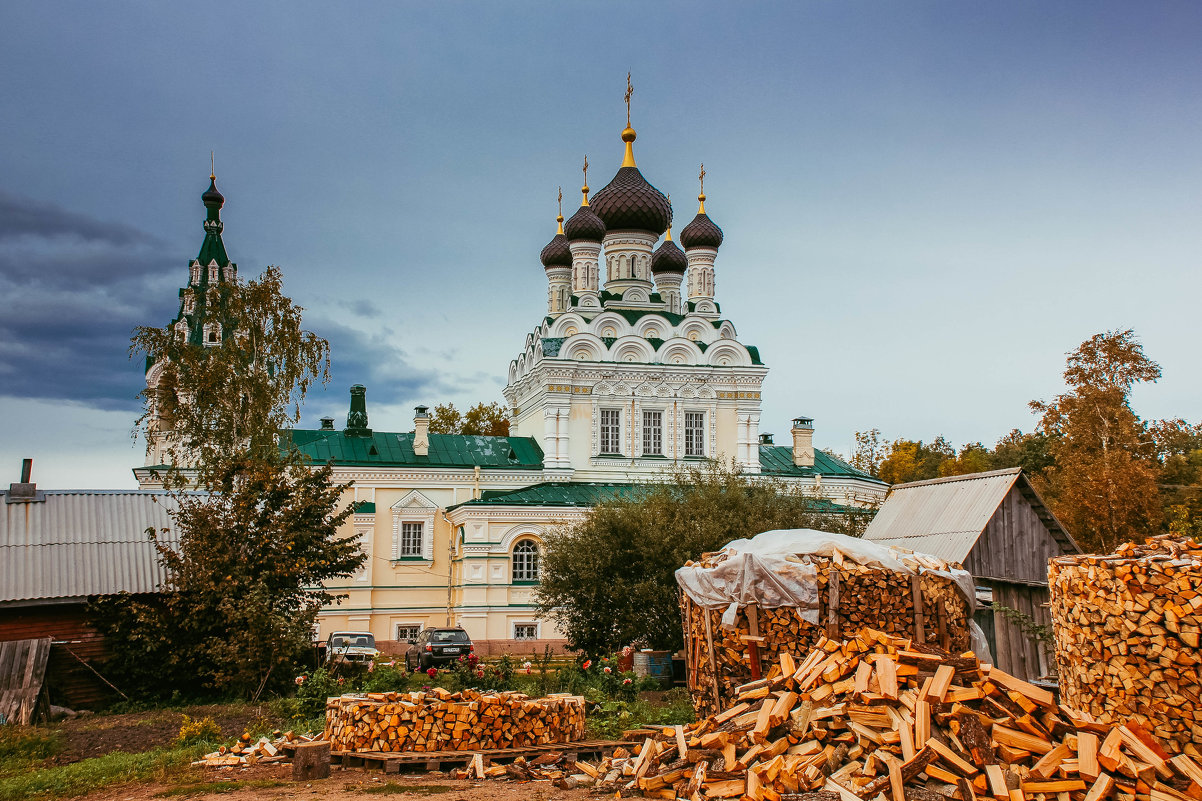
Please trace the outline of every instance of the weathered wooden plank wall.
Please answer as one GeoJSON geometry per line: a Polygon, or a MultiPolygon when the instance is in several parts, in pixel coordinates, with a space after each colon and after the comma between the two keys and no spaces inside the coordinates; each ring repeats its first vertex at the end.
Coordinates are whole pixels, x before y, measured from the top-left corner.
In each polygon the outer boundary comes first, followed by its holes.
{"type": "Polygon", "coordinates": [[[1048,531],[1042,520],[1017,488],[1012,488],[997,509],[964,562],[964,566],[974,577],[1006,580],[1018,583],[1036,583],[1046,586],[1048,560],[1064,553],[1063,547],[1048,531]]]}
{"type": "Polygon", "coordinates": [[[1016,610],[1026,615],[1037,625],[1050,625],[1050,611],[1046,606],[1050,595],[1046,588],[1028,586],[996,581],[982,581],[992,588],[995,611],[993,615],[995,646],[994,660],[997,666],[1008,673],[1027,680],[1047,675],[1052,665],[1047,649],[1036,639],[1025,633],[1021,624],[996,608],[1003,607],[1016,610]]]}
{"type": "Polygon", "coordinates": [[[36,708],[43,685],[50,648],[50,638],[0,642],[0,723],[29,725],[35,722],[36,708]]]}

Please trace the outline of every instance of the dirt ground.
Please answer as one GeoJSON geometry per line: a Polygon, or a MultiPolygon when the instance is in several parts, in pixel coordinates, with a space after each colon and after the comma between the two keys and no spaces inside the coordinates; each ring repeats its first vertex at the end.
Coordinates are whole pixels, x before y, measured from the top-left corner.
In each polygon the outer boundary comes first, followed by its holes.
{"type": "Polygon", "coordinates": [[[295,783],[291,781],[291,765],[263,765],[242,769],[205,768],[200,778],[173,784],[141,784],[109,789],[82,797],[86,801],[149,801],[164,798],[178,798],[190,801],[275,801],[279,799],[332,799],[336,801],[369,801],[376,798],[402,800],[428,798],[437,801],[582,801],[592,796],[584,789],[566,791],[553,787],[550,782],[472,781],[456,780],[443,773],[410,773],[386,776],[356,768],[342,769],[335,765],[329,779],[295,783]],[[212,786],[210,782],[229,783],[219,788],[212,786]]]}
{"type": "Polygon", "coordinates": [[[110,715],[83,716],[56,722],[53,726],[62,732],[64,749],[50,760],[50,764],[65,764],[117,751],[136,753],[158,747],[169,746],[179,732],[184,713],[195,719],[211,717],[221,726],[223,740],[232,741],[250,726],[278,725],[279,721],[272,721],[266,708],[241,705],[202,705],[179,710],[158,710],[110,715]]]}

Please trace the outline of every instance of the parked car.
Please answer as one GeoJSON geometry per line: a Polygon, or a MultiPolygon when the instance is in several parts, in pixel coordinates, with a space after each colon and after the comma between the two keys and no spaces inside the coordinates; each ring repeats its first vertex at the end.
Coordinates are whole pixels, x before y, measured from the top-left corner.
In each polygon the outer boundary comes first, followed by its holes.
{"type": "Polygon", "coordinates": [[[405,664],[409,671],[422,670],[445,665],[473,652],[474,646],[466,632],[461,628],[429,628],[422,630],[417,638],[408,640],[409,647],[405,654],[405,664]]]}
{"type": "Polygon", "coordinates": [[[342,662],[357,664],[372,664],[379,654],[375,644],[374,636],[368,632],[334,632],[329,635],[326,644],[326,663],[331,664],[342,662]]]}

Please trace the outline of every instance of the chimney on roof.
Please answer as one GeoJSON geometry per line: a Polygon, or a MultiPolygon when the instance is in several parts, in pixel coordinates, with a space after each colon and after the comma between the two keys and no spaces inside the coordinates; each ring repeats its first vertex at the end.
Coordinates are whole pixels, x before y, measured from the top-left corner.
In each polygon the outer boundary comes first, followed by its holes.
{"type": "Polygon", "coordinates": [[[420,456],[427,456],[429,452],[429,437],[428,439],[430,418],[428,412],[428,407],[419,405],[415,407],[414,432],[414,438],[413,447],[415,455],[420,456]]]}
{"type": "Polygon", "coordinates": [[[335,430],[335,417],[327,416],[320,418],[321,426],[321,430],[335,430]]]}
{"type": "Polygon", "coordinates": [[[813,419],[801,415],[793,419],[793,426],[791,431],[793,438],[793,462],[795,466],[804,467],[814,467],[815,457],[813,443],[813,419]]]}
{"type": "Polygon", "coordinates": [[[368,418],[365,399],[366,388],[360,384],[350,386],[350,408],[348,414],[346,427],[343,434],[348,437],[372,437],[372,431],[368,426],[368,418]]]}
{"type": "Polygon", "coordinates": [[[45,502],[44,493],[39,493],[36,489],[36,484],[31,481],[32,459],[27,458],[22,460],[21,477],[20,483],[11,483],[5,498],[7,503],[22,503],[45,502]]]}
{"type": "Polygon", "coordinates": [[[769,446],[774,444],[773,439],[774,435],[770,433],[761,433],[759,436],[759,444],[762,445],[769,446]]]}

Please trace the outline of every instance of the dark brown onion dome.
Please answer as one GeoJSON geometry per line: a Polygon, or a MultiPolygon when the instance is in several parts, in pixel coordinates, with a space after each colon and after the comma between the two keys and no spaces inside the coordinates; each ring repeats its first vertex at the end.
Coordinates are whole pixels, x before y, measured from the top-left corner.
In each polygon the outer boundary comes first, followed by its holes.
{"type": "Polygon", "coordinates": [[[565,223],[564,230],[568,240],[573,241],[601,242],[606,232],[606,225],[588,205],[582,205],[572,217],[565,223]]]}
{"type": "Polygon", "coordinates": [[[211,176],[211,181],[210,186],[202,195],[202,201],[205,206],[214,206],[220,209],[224,203],[224,196],[215,188],[215,176],[211,176]]]}
{"type": "Polygon", "coordinates": [[[541,250],[540,258],[545,268],[560,267],[572,267],[572,256],[568,244],[568,240],[563,233],[557,233],[549,243],[541,250]]]}
{"type": "Polygon", "coordinates": [[[685,250],[702,247],[717,249],[723,242],[723,234],[721,230],[702,210],[693,220],[680,231],[679,239],[685,250]]]}
{"type": "Polygon", "coordinates": [[[637,167],[623,166],[617,173],[612,181],[591,199],[592,209],[603,222],[607,231],[636,230],[662,235],[671,223],[672,217],[670,204],[664,194],[646,181],[637,167]]]}
{"type": "Polygon", "coordinates": [[[651,263],[651,270],[653,274],[673,273],[683,273],[687,271],[688,263],[687,258],[683,251],[668,237],[654,252],[651,263]]]}

